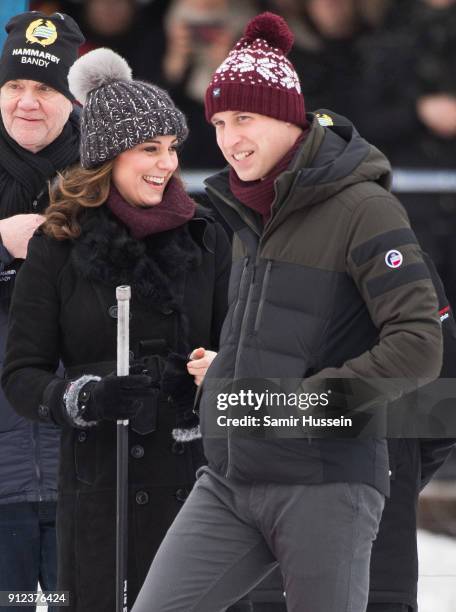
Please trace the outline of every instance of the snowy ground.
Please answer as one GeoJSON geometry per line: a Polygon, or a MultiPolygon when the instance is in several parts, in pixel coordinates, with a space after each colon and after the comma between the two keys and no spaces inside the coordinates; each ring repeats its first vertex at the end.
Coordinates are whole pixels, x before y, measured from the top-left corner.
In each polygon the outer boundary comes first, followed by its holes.
{"type": "Polygon", "coordinates": [[[418,590],[419,612],[456,612],[456,539],[419,530],[418,539],[418,545],[420,568],[419,588],[418,590]]]}

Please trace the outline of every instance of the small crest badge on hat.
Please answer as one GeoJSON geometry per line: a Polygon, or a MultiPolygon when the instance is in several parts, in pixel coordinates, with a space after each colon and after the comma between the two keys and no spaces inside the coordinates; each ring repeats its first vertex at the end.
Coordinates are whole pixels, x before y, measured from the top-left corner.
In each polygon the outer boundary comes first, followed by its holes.
{"type": "Polygon", "coordinates": [[[215,87],[217,88],[214,88],[212,93],[213,97],[220,97],[221,93],[221,88],[219,87],[215,87]]]}
{"type": "Polygon", "coordinates": [[[51,21],[41,18],[31,22],[27,28],[25,36],[27,41],[31,43],[37,43],[44,47],[53,44],[57,38],[57,30],[55,26],[51,21]]]}
{"type": "Polygon", "coordinates": [[[324,126],[322,127],[327,127],[335,125],[333,120],[328,114],[324,113],[316,113],[316,117],[320,125],[324,126]]]}

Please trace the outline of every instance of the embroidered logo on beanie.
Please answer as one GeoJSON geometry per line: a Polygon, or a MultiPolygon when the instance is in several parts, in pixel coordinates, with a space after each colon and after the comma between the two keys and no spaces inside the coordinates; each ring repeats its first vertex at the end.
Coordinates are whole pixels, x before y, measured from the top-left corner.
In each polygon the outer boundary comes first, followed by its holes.
{"type": "Polygon", "coordinates": [[[85,40],[76,22],[69,16],[62,13],[55,13],[49,16],[36,11],[32,11],[19,14],[12,17],[5,27],[8,35],[3,47],[0,62],[0,87],[6,82],[10,80],[26,79],[47,84],[73,101],[73,98],[68,87],[67,75],[70,67],[77,58],[79,45],[85,40]]]}
{"type": "Polygon", "coordinates": [[[206,118],[209,122],[214,113],[228,110],[254,112],[306,127],[305,108],[299,78],[292,63],[286,57],[292,46],[294,39],[293,35],[284,19],[272,13],[266,12],[255,17],[248,23],[243,36],[214,73],[206,93],[205,104],[206,118]]]}
{"type": "Polygon", "coordinates": [[[318,112],[314,114],[321,126],[325,127],[329,127],[334,125],[334,122],[330,115],[326,113],[318,113],[318,112]]]}
{"type": "Polygon", "coordinates": [[[53,44],[57,38],[57,28],[50,20],[38,19],[31,22],[26,31],[25,36],[27,41],[31,43],[36,43],[44,47],[53,44]]]}

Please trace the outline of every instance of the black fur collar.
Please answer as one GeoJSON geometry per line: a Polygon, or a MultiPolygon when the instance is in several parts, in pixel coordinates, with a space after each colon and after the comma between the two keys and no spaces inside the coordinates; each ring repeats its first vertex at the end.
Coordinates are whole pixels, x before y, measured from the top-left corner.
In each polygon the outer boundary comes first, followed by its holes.
{"type": "MultiPolygon", "coordinates": [[[[183,281],[188,270],[200,264],[202,256],[201,249],[205,248],[204,243],[200,246],[189,229],[192,221],[178,228],[150,236],[142,240],[133,239],[126,228],[103,204],[100,208],[87,210],[81,220],[82,234],[74,243],[71,258],[76,271],[83,278],[112,286],[124,284],[130,285],[134,294],[157,307],[166,307],[180,310],[182,301],[183,281]]],[[[198,220],[204,219],[207,223],[210,218],[200,214],[198,220]]]]}

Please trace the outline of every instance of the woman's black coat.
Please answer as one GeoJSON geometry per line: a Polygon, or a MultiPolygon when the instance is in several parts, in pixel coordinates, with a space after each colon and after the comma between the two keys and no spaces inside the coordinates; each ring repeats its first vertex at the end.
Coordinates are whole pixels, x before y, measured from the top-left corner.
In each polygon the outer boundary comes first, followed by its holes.
{"type": "MultiPolygon", "coordinates": [[[[17,279],[10,323],[6,362],[2,381],[8,398],[19,413],[34,420],[59,422],[62,426],[58,514],[59,573],[58,589],[70,591],[72,612],[112,612],[115,608],[115,546],[116,426],[106,422],[84,430],[65,425],[60,402],[48,403],[49,389],[63,391],[65,384],[54,373],[61,358],[69,378],[76,378],[83,373],[102,375],[115,370],[117,317],[115,285],[129,283],[132,288],[130,331],[131,361],[141,362],[152,354],[166,354],[169,350],[186,355],[189,350],[198,346],[215,349],[226,308],[226,292],[231,258],[229,243],[223,231],[204,209],[198,208],[194,219],[180,228],[135,242],[124,227],[103,207],[87,211],[80,239],[58,241],[41,234],[31,240],[28,256],[17,279]]],[[[129,606],[133,603],[156,550],[193,484],[195,471],[204,461],[200,440],[186,443],[174,442],[171,432],[176,426],[176,412],[171,399],[163,395],[159,401],[156,431],[142,435],[129,428],[129,522],[128,547],[129,606]]]]}

